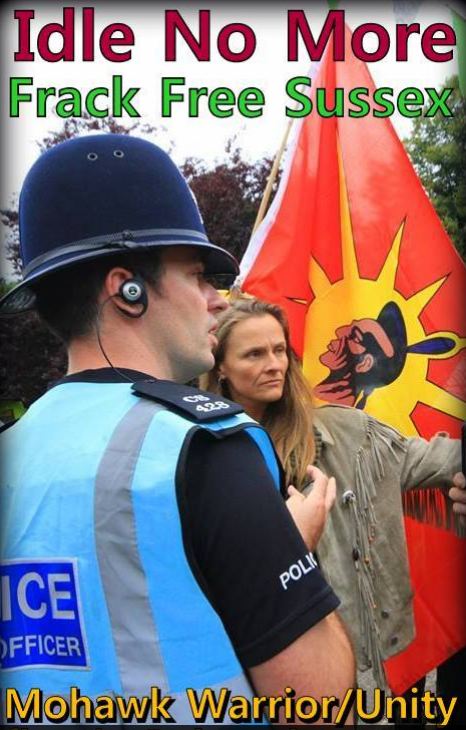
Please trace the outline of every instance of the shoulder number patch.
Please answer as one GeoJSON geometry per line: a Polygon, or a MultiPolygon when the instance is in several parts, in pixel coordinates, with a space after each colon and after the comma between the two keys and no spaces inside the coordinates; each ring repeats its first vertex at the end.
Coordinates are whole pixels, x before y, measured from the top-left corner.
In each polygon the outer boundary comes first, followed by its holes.
{"type": "Polygon", "coordinates": [[[152,381],[138,381],[133,384],[132,389],[135,394],[161,403],[186,416],[199,422],[206,421],[238,414],[243,412],[243,408],[238,404],[230,400],[217,395],[188,386],[162,380],[154,380],[152,381]]]}

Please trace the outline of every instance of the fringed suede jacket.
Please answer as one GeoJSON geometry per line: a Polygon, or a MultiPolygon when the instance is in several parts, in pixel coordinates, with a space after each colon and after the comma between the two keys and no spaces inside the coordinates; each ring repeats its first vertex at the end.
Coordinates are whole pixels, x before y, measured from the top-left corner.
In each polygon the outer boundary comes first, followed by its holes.
{"type": "Polygon", "coordinates": [[[325,406],[315,411],[316,463],[326,474],[335,476],[337,483],[337,500],[331,512],[317,550],[322,572],[341,600],[341,614],[353,639],[359,670],[372,667],[379,687],[386,685],[382,660],[401,651],[413,640],[415,633],[403,514],[454,529],[454,518],[446,489],[431,490],[426,487],[449,487],[454,473],[461,470],[461,442],[440,436],[429,441],[419,438],[408,438],[360,410],[341,406],[325,406]]]}

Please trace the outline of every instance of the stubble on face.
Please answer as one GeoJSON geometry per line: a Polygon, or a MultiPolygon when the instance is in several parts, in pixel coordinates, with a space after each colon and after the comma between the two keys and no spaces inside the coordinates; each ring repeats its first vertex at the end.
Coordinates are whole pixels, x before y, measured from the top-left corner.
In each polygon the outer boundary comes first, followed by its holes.
{"type": "Polygon", "coordinates": [[[213,348],[216,343],[214,332],[217,327],[217,321],[215,315],[219,295],[204,279],[204,265],[197,250],[191,247],[177,246],[163,251],[162,260],[163,271],[158,289],[154,294],[154,340],[160,356],[165,362],[166,378],[180,382],[186,382],[211,369],[214,365],[213,348]]]}

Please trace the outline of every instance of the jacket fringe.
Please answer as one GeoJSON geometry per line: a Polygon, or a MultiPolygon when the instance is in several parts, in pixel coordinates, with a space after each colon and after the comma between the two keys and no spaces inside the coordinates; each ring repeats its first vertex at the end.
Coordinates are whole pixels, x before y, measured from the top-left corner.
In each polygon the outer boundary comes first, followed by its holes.
{"type": "Polygon", "coordinates": [[[449,498],[447,492],[436,488],[411,489],[403,493],[402,498],[404,514],[420,522],[425,522],[450,531],[462,538],[466,537],[466,525],[459,515],[453,511],[453,502],[449,498]]]}
{"type": "Polygon", "coordinates": [[[382,659],[380,631],[377,618],[378,608],[376,602],[376,584],[378,577],[375,573],[372,563],[371,545],[376,537],[377,522],[373,504],[377,489],[377,485],[385,476],[384,464],[390,463],[390,457],[398,462],[407,448],[407,440],[393,429],[369,416],[366,423],[366,431],[367,441],[358,451],[356,458],[355,491],[355,499],[350,501],[355,527],[355,537],[357,550],[352,552],[357,574],[362,635],[365,640],[364,652],[366,656],[367,665],[372,668],[377,684],[380,688],[388,686],[382,659]]]}

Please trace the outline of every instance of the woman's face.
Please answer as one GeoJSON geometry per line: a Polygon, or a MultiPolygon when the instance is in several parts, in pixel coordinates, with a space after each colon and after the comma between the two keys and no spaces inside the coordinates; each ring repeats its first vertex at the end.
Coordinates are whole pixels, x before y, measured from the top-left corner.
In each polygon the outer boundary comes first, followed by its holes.
{"type": "Polygon", "coordinates": [[[227,381],[232,399],[241,403],[245,408],[263,405],[279,400],[282,396],[288,364],[285,335],[281,324],[270,314],[251,316],[233,326],[227,341],[224,360],[219,366],[219,372],[227,381]]]}

